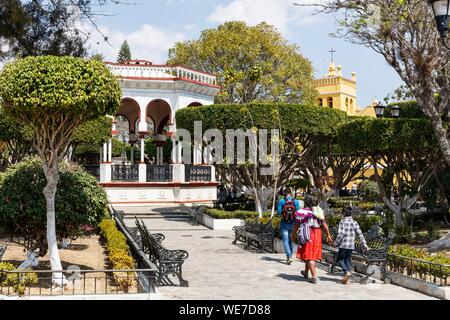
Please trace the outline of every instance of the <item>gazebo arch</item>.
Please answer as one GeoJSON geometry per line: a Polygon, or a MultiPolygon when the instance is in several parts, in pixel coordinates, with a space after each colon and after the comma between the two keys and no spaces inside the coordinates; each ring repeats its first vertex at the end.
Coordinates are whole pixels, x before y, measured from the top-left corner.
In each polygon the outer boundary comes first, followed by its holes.
{"type": "Polygon", "coordinates": [[[194,102],[190,103],[187,107],[196,107],[203,106],[203,104],[199,102],[194,102]]]}
{"type": "Polygon", "coordinates": [[[130,98],[124,98],[118,111],[115,116],[121,116],[125,117],[128,121],[129,127],[129,132],[131,133],[135,133],[136,131],[136,124],[140,118],[140,108],[138,103],[134,100],[130,98]]]}
{"type": "Polygon", "coordinates": [[[171,124],[171,120],[172,110],[169,104],[165,101],[161,99],[155,99],[148,104],[146,110],[146,118],[150,118],[153,121],[155,134],[164,134],[164,128],[167,124],[171,124]]]}

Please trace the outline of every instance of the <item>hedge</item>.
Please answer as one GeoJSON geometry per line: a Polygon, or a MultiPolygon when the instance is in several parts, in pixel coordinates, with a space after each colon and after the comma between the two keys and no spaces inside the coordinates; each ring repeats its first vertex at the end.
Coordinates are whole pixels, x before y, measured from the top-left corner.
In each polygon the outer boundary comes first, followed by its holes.
{"type": "Polygon", "coordinates": [[[376,119],[365,117],[354,117],[352,120],[339,128],[336,140],[341,149],[348,153],[362,154],[373,153],[380,153],[418,149],[422,150],[435,148],[437,144],[431,124],[427,119],[376,119]]]}
{"type": "MultiPolygon", "coordinates": [[[[358,216],[354,216],[353,219],[358,222],[363,233],[364,232],[368,232],[375,224],[379,224],[383,222],[383,218],[381,216],[373,215],[360,215],[358,216]]],[[[338,227],[341,220],[342,220],[343,216],[341,215],[327,215],[326,220],[329,227],[338,227]]]]}
{"type": "MultiPolygon", "coordinates": [[[[233,211],[226,211],[218,209],[211,208],[207,208],[205,212],[206,214],[215,219],[239,219],[243,220],[252,219],[258,218],[258,213],[254,211],[239,211],[241,210],[233,211]]],[[[263,213],[264,217],[270,216],[270,213],[263,213]]]]}
{"type": "MultiPolygon", "coordinates": [[[[119,231],[114,220],[110,219],[104,219],[99,225],[100,231],[100,235],[104,238],[109,255],[109,259],[112,265],[112,269],[121,270],[134,269],[135,264],[133,258],[129,254],[126,236],[119,231]]],[[[128,272],[129,277],[127,281],[127,273],[115,273],[114,276],[118,285],[123,291],[127,292],[130,286],[134,284],[132,273],[128,272]]]]}
{"type": "Polygon", "coordinates": [[[277,128],[281,128],[284,134],[291,135],[296,137],[306,135],[323,135],[328,136],[336,134],[338,125],[345,122],[348,118],[347,113],[329,108],[318,108],[314,106],[310,106],[291,104],[274,104],[252,103],[250,104],[241,105],[229,104],[204,106],[196,108],[187,108],[177,111],[176,118],[177,126],[194,133],[194,121],[202,121],[203,131],[210,129],[217,129],[225,133],[227,129],[250,129],[254,127],[268,129],[277,128]]]}

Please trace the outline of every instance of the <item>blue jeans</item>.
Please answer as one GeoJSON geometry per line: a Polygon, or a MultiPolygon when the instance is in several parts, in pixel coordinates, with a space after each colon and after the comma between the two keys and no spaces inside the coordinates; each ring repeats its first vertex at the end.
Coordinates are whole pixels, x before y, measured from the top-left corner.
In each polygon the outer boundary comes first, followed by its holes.
{"type": "Polygon", "coordinates": [[[291,239],[291,235],[294,227],[294,223],[291,223],[281,222],[280,227],[280,232],[282,237],[284,248],[287,258],[291,258],[293,255],[293,244],[291,239]]]}
{"type": "Polygon", "coordinates": [[[338,264],[342,269],[345,273],[350,272],[352,266],[351,263],[351,259],[353,251],[354,250],[340,248],[338,253],[337,256],[337,262],[338,264]]]}

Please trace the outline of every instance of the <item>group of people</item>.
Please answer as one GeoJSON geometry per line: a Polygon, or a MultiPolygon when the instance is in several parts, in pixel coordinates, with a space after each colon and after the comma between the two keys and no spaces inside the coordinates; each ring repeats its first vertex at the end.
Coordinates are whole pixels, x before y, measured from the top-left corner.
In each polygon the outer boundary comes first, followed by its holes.
{"type": "Polygon", "coordinates": [[[309,194],[305,196],[303,204],[298,200],[293,198],[291,193],[288,189],[284,195],[278,202],[277,210],[281,219],[280,230],[283,241],[284,249],[287,257],[286,264],[291,265],[293,261],[294,249],[294,241],[298,244],[296,257],[305,263],[305,270],[301,271],[302,276],[313,284],[317,283],[317,278],[316,263],[322,260],[322,241],[323,230],[326,234],[326,240],[328,244],[339,248],[337,258],[337,262],[344,272],[342,283],[347,284],[351,278],[351,259],[355,244],[356,234],[360,239],[366,250],[370,250],[358,223],[352,218],[352,208],[348,207],[343,210],[344,216],[339,225],[339,229],[336,237],[333,241],[323,210],[319,207],[315,198],[309,194]]]}

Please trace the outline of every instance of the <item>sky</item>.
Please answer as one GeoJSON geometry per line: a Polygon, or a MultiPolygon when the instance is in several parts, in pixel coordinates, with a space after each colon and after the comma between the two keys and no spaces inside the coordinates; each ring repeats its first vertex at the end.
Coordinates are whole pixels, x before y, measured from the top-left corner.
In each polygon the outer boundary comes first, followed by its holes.
{"type": "Polygon", "coordinates": [[[330,35],[337,30],[336,17],[328,14],[314,15],[312,8],[294,6],[292,2],[305,3],[311,0],[127,0],[136,4],[131,5],[111,4],[94,10],[101,14],[96,17],[96,25],[109,39],[109,44],[102,40],[101,34],[93,30],[89,42],[91,50],[104,55],[107,61],[115,61],[121,44],[126,39],[130,45],[133,59],[142,59],[149,60],[156,64],[164,64],[167,59],[168,50],[178,41],[198,39],[202,30],[215,27],[226,21],[241,20],[253,25],[264,21],[277,27],[289,42],[297,44],[302,54],[311,61],[317,78],[326,74],[331,57],[329,52],[332,48],[336,50],[335,57],[336,64],[343,66],[343,76],[350,78],[353,71],[357,73],[359,106],[364,110],[376,97],[379,101],[402,84],[401,80],[396,73],[385,61],[383,57],[370,49],[359,45],[355,45],[330,35]]]}

